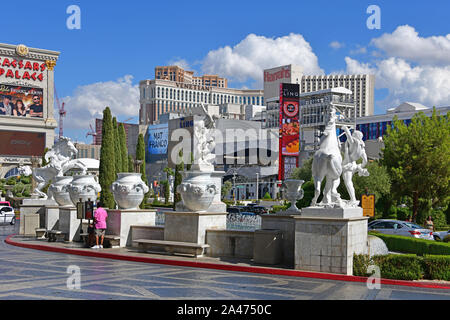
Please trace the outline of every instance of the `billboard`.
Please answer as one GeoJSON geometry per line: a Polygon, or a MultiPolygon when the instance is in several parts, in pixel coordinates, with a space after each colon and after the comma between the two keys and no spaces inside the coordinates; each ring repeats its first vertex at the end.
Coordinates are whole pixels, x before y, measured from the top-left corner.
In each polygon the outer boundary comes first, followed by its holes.
{"type": "Polygon", "coordinates": [[[24,132],[16,131],[8,131],[0,130],[1,143],[0,144],[0,155],[11,156],[43,156],[45,147],[45,133],[24,132]]]}
{"type": "Polygon", "coordinates": [[[289,177],[292,172],[298,165],[300,128],[299,127],[299,99],[300,89],[298,84],[291,84],[281,83],[279,92],[280,96],[279,102],[280,100],[279,122],[280,126],[279,139],[279,180],[283,180],[289,177]]]}
{"type": "Polygon", "coordinates": [[[154,155],[167,154],[168,144],[168,124],[167,123],[163,124],[151,125],[148,128],[148,140],[147,153],[150,155],[154,155]]]}
{"type": "Polygon", "coordinates": [[[43,88],[36,88],[4,84],[0,84],[0,115],[23,117],[34,117],[43,118],[43,88]]]}

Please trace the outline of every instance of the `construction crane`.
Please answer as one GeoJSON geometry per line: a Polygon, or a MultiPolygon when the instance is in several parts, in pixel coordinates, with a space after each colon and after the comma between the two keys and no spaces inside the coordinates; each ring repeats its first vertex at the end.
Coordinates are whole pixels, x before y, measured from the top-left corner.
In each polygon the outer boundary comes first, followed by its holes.
{"type": "Polygon", "coordinates": [[[59,116],[59,138],[60,140],[63,136],[63,119],[66,115],[66,111],[64,108],[65,104],[64,102],[61,104],[58,97],[57,92],[55,87],[55,100],[57,105],[59,116]]]}
{"type": "Polygon", "coordinates": [[[93,138],[93,143],[91,144],[95,144],[96,140],[97,133],[96,132],[93,128],[91,124],[90,125],[90,130],[86,135],[87,138],[90,134],[93,138]]]}
{"type": "Polygon", "coordinates": [[[124,123],[125,123],[135,118],[136,117],[132,117],[127,119],[123,121],[121,122],[124,123]]]}

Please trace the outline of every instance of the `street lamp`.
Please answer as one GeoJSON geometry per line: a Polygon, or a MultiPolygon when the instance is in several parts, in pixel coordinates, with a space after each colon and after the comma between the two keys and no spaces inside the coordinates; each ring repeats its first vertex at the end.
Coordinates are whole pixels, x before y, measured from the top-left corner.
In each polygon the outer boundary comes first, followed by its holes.
{"type": "Polygon", "coordinates": [[[258,203],[259,197],[259,173],[256,173],[256,200],[258,203]]]}

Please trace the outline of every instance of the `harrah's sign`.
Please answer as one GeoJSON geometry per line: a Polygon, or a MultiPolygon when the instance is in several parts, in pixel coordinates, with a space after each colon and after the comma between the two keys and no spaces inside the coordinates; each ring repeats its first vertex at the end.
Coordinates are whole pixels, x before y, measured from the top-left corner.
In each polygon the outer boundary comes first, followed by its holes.
{"type": "Polygon", "coordinates": [[[289,78],[291,75],[291,73],[289,67],[283,67],[282,69],[276,72],[272,73],[268,72],[270,71],[265,71],[264,74],[264,82],[272,82],[281,79],[289,78]]]}
{"type": "Polygon", "coordinates": [[[28,80],[40,81],[42,82],[44,78],[44,73],[43,73],[46,69],[46,63],[39,63],[26,60],[18,60],[10,58],[4,57],[0,57],[0,76],[4,76],[6,78],[28,80]]]}

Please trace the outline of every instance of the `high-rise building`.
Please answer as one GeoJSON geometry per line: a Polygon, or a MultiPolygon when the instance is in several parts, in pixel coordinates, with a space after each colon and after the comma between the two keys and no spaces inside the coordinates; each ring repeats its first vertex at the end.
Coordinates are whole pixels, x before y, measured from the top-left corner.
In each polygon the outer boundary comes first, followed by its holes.
{"type": "Polygon", "coordinates": [[[140,81],[140,109],[139,124],[144,125],[157,123],[161,115],[170,112],[186,112],[193,108],[199,107],[203,104],[223,105],[228,104],[251,105],[264,105],[263,90],[247,90],[227,88],[223,88],[212,86],[199,85],[182,82],[156,79],[154,80],[146,80],[140,81]]]}
{"type": "Polygon", "coordinates": [[[173,81],[177,82],[197,85],[201,86],[227,88],[227,79],[220,77],[217,75],[205,75],[197,77],[195,76],[193,71],[187,71],[180,67],[176,66],[157,66],[155,69],[155,79],[173,81]]]}

